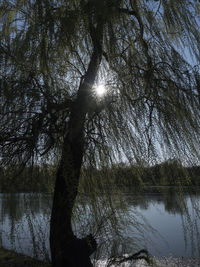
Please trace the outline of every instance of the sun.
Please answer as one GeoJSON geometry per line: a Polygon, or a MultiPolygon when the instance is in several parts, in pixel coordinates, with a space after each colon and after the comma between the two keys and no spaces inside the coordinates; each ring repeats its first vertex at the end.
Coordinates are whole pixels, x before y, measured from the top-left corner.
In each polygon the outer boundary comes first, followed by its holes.
{"type": "Polygon", "coordinates": [[[100,97],[104,95],[106,93],[106,89],[104,85],[99,85],[95,87],[96,94],[100,97]]]}

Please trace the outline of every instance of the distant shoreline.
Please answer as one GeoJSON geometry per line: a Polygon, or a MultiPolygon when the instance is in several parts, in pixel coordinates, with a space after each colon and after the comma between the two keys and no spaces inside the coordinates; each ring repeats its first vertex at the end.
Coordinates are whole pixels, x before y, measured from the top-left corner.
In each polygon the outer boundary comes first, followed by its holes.
{"type": "MultiPolygon", "coordinates": [[[[128,186],[118,185],[118,187],[116,187],[117,191],[120,187],[121,188],[120,190],[125,193],[135,192],[136,191],[138,193],[160,193],[164,192],[168,190],[180,190],[176,192],[190,193],[194,193],[200,192],[200,186],[188,185],[189,186],[183,185],[184,186],[168,185],[145,185],[142,187],[131,185],[133,186],[128,186]]],[[[8,191],[1,191],[0,189],[0,194],[46,194],[53,195],[53,192],[43,191],[12,191],[14,190],[8,191]]],[[[89,192],[85,191],[86,192],[83,191],[79,193],[82,194],[86,194],[89,192]]],[[[111,188],[112,191],[112,188],[107,187],[108,192],[111,188]]]]}
{"type": "Polygon", "coordinates": [[[51,264],[46,263],[30,257],[23,254],[18,253],[14,251],[9,250],[2,247],[0,247],[0,266],[3,267],[30,267],[51,267],[51,264]]]}

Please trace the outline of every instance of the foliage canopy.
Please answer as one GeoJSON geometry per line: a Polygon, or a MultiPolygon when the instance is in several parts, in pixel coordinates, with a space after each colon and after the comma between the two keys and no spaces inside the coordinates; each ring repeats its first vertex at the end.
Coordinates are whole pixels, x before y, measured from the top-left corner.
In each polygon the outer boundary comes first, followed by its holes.
{"type": "Polygon", "coordinates": [[[46,154],[52,155],[52,151],[59,152],[65,135],[68,129],[68,123],[71,111],[71,106],[77,95],[84,78],[93,53],[102,46],[98,72],[96,70],[95,83],[103,83],[108,91],[100,100],[95,94],[93,88],[94,84],[88,84],[87,113],[84,124],[85,144],[85,162],[98,166],[102,162],[110,162],[126,157],[130,160],[152,162],[161,156],[166,158],[188,154],[190,158],[197,155],[199,143],[200,116],[199,109],[199,66],[188,64],[193,60],[198,63],[200,59],[199,42],[199,1],[159,1],[133,0],[103,1],[92,0],[84,1],[22,0],[6,1],[2,0],[0,6],[1,27],[0,40],[0,60],[1,64],[0,83],[1,96],[0,129],[1,160],[5,165],[11,161],[29,161],[37,156],[41,157],[46,154]]]}

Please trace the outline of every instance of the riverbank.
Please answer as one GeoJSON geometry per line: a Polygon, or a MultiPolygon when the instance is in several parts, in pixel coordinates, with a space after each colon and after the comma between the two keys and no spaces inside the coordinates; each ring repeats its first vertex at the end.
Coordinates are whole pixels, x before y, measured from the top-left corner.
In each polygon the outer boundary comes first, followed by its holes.
{"type": "MultiPolygon", "coordinates": [[[[18,253],[8,250],[4,248],[0,247],[0,266],[3,267],[51,267],[51,264],[46,263],[18,253]]],[[[191,258],[177,257],[170,256],[166,257],[154,257],[152,258],[153,262],[153,267],[199,267],[200,265],[200,260],[191,258]]],[[[130,264],[131,263],[126,263],[122,266],[124,267],[149,267],[149,265],[143,260],[138,260],[137,262],[130,264]]],[[[99,262],[98,261],[99,267],[105,267],[105,263],[103,261],[99,262]]]]}
{"type": "MultiPolygon", "coordinates": [[[[199,267],[200,265],[200,261],[199,259],[180,257],[168,256],[166,257],[154,257],[152,258],[153,262],[153,267],[191,267],[199,267]]],[[[143,260],[139,260],[132,265],[129,267],[149,267],[149,265],[143,260]]]]}
{"type": "Polygon", "coordinates": [[[49,267],[52,265],[43,262],[21,254],[17,253],[13,251],[8,250],[4,248],[0,247],[0,266],[3,267],[49,267]]]}
{"type": "MultiPolygon", "coordinates": [[[[124,263],[119,266],[120,267],[199,267],[200,265],[200,260],[198,259],[182,257],[175,257],[171,255],[164,257],[154,257],[154,255],[151,259],[152,261],[152,265],[148,265],[148,263],[144,260],[141,259],[131,263],[129,262],[124,263]]],[[[97,266],[100,267],[104,267],[106,266],[106,262],[102,261],[97,261],[97,266]]],[[[112,267],[115,267],[113,264],[112,267]]]]}

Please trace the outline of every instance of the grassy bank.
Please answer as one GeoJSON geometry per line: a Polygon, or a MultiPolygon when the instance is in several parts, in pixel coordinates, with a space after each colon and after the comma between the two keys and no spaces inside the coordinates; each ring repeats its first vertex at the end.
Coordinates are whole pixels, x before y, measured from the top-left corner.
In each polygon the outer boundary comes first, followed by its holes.
{"type": "Polygon", "coordinates": [[[0,266],[3,267],[41,267],[50,267],[51,265],[37,260],[30,257],[26,256],[22,254],[19,254],[13,251],[8,250],[1,247],[0,248],[0,266]]]}

